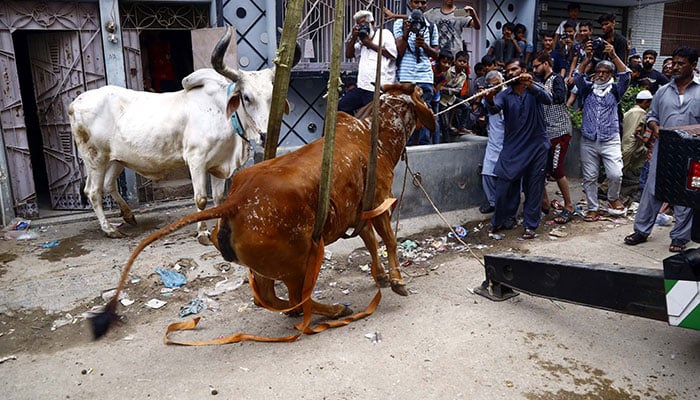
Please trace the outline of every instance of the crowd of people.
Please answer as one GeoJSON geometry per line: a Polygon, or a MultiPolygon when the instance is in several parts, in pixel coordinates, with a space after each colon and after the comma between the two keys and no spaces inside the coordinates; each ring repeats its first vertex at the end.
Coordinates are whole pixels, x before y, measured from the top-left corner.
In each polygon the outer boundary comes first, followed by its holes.
{"type": "Polygon", "coordinates": [[[654,69],[658,55],[652,48],[640,54],[630,54],[629,40],[615,31],[616,19],[614,14],[602,14],[597,20],[602,36],[593,36],[593,22],[579,20],[580,4],[569,3],[567,18],[553,31],[540,32],[541,48],[538,52],[527,39],[527,28],[521,24],[505,23],[502,27],[502,37],[489,45],[487,53],[473,66],[475,77],[471,79],[469,52],[461,37],[464,29],[480,29],[481,23],[475,10],[470,5],[458,10],[454,0],[444,0],[442,6],[427,10],[426,0],[408,0],[408,14],[400,15],[385,9],[386,17],[394,20],[391,29],[376,30],[373,15],[368,11],[358,11],[354,16],[355,25],[345,44],[346,58],[359,58],[357,85],[340,99],[338,109],[351,114],[372,101],[378,52],[381,37],[381,83],[411,82],[422,88],[424,100],[436,114],[437,130],[418,129],[409,140],[409,145],[424,145],[449,142],[464,134],[489,136],[481,173],[486,202],[479,208],[483,214],[491,213],[491,232],[515,228],[522,195],[523,239],[534,239],[543,215],[556,208],[555,223],[570,223],[576,212],[563,166],[573,131],[571,112],[581,112],[580,155],[585,206],[582,212],[583,221],[597,221],[605,214],[615,216],[626,215],[630,201],[639,201],[633,233],[623,239],[626,244],[635,245],[647,240],[660,209],[672,209],[676,223],[670,234],[672,252],[682,251],[690,239],[692,212],[685,207],[669,207],[656,198],[654,192],[657,157],[653,145],[660,128],[700,123],[700,80],[697,76],[698,49],[682,46],[665,60],[661,71],[654,69]],[[556,183],[565,203],[548,199],[545,186],[547,179],[556,183]],[[629,110],[622,109],[623,99],[631,99],[634,104],[629,110]]]}

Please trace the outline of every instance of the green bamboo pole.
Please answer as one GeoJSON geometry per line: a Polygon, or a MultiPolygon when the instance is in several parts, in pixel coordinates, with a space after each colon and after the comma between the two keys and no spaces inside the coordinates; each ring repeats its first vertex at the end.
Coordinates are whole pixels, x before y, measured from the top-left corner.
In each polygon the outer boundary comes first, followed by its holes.
{"type": "Polygon", "coordinates": [[[375,89],[373,98],[373,102],[371,124],[371,134],[370,151],[368,157],[368,171],[366,179],[365,194],[363,201],[363,211],[367,211],[373,209],[374,204],[374,195],[376,184],[376,177],[378,138],[378,132],[379,128],[378,123],[380,88],[382,63],[384,14],[380,11],[379,36],[379,43],[377,51],[378,54],[375,75],[375,89]]]}
{"type": "Polygon", "coordinates": [[[332,176],[333,154],[335,139],[335,133],[337,110],[337,106],[339,95],[340,69],[340,61],[342,57],[343,31],[343,16],[345,9],[345,0],[337,0],[335,4],[332,47],[331,54],[330,74],[327,89],[327,103],[324,126],[324,142],[323,155],[319,193],[319,200],[312,239],[317,242],[320,237],[326,220],[329,203],[330,189],[332,176]]]}
{"type": "MultiPolygon", "coordinates": [[[[274,62],[276,64],[273,96],[271,104],[271,110],[268,122],[267,131],[267,137],[265,145],[264,156],[265,160],[274,158],[276,154],[280,131],[289,85],[298,32],[301,21],[304,0],[288,0],[287,7],[283,27],[280,46],[277,52],[277,56],[274,62]]],[[[267,10],[267,12],[274,12],[274,10],[267,10]]]]}

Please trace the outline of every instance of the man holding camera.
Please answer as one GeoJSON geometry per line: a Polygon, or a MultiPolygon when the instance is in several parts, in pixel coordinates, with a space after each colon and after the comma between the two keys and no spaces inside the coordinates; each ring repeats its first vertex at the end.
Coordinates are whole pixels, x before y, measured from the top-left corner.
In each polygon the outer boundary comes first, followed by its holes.
{"type": "MultiPolygon", "coordinates": [[[[338,102],[338,110],[351,114],[373,100],[374,92],[374,83],[376,79],[376,66],[379,47],[379,31],[375,29],[373,16],[370,11],[360,10],[352,17],[356,23],[353,27],[351,34],[345,44],[345,55],[347,59],[354,58],[359,52],[359,60],[356,87],[347,92],[338,102]]],[[[396,64],[397,48],[392,32],[383,28],[382,35],[382,51],[380,85],[394,83],[396,78],[396,64]]]]}
{"type": "Polygon", "coordinates": [[[575,73],[574,78],[583,106],[583,117],[581,133],[581,159],[584,190],[587,202],[587,209],[583,221],[592,222],[600,220],[598,196],[598,187],[599,165],[602,160],[609,183],[607,197],[609,204],[607,210],[610,215],[617,216],[626,215],[627,209],[619,198],[622,180],[622,160],[618,104],[630,83],[630,72],[622,60],[616,53],[612,44],[605,43],[604,53],[613,61],[602,60],[595,64],[595,74],[592,81],[587,78],[586,71],[593,59],[593,40],[586,43],[586,56],[575,73]]]}
{"type": "MultiPolygon", "coordinates": [[[[624,36],[619,33],[615,32],[616,18],[614,14],[603,14],[598,18],[598,22],[600,25],[603,32],[602,38],[608,43],[612,44],[614,48],[614,52],[620,60],[627,60],[628,41],[624,36]]],[[[604,52],[603,58],[613,61],[611,56],[606,52],[604,52]]],[[[596,45],[594,43],[594,53],[596,49],[596,45]]],[[[602,45],[599,50],[603,50],[602,45]]]]}
{"type": "MultiPolygon", "coordinates": [[[[412,9],[407,19],[397,19],[394,24],[393,31],[400,60],[398,68],[398,81],[402,83],[407,82],[416,83],[423,91],[422,99],[429,105],[434,95],[433,78],[433,71],[430,57],[437,59],[439,48],[438,31],[436,25],[430,23],[423,15],[423,11],[426,7],[426,0],[410,0],[408,4],[412,9]]],[[[411,138],[408,144],[432,144],[431,135],[427,128],[420,128],[411,138]]],[[[439,135],[434,135],[434,140],[439,140],[439,135]]]]}

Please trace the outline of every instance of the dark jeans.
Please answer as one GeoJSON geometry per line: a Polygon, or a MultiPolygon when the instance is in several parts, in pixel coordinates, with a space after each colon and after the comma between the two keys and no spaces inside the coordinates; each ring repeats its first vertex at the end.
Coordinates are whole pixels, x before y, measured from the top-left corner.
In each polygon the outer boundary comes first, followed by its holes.
{"type": "MultiPolygon", "coordinates": [[[[435,134],[435,135],[431,137],[431,132],[426,128],[424,127],[419,129],[414,132],[409,140],[409,145],[425,145],[433,143],[439,143],[439,134],[435,134]]],[[[421,87],[423,91],[422,99],[425,101],[426,105],[430,108],[431,106],[431,102],[434,96],[434,88],[432,84],[428,83],[417,83],[417,86],[421,87]]],[[[435,131],[439,132],[438,127],[435,131]]]]}
{"type": "Polygon", "coordinates": [[[372,102],[374,94],[374,92],[369,91],[362,89],[356,87],[345,93],[343,97],[339,99],[338,104],[338,110],[353,115],[355,111],[372,102]]]}

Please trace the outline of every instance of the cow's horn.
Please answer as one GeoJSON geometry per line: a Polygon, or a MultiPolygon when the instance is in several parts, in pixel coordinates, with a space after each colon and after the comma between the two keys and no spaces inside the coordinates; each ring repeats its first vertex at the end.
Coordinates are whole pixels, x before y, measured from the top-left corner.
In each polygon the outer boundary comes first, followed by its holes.
{"type": "Polygon", "coordinates": [[[219,73],[234,82],[238,81],[239,77],[238,71],[227,66],[224,62],[224,55],[232,37],[232,27],[228,26],[224,35],[215,46],[211,58],[211,63],[214,69],[219,73]]]}

